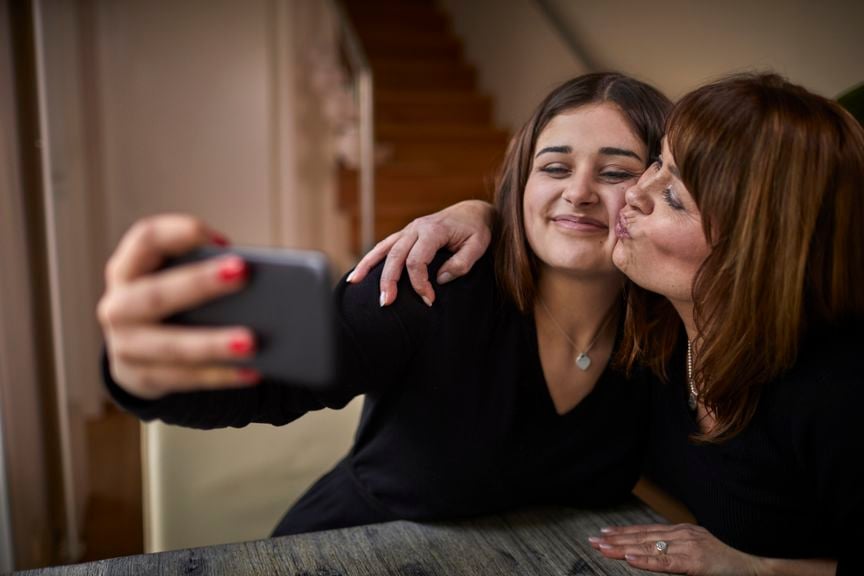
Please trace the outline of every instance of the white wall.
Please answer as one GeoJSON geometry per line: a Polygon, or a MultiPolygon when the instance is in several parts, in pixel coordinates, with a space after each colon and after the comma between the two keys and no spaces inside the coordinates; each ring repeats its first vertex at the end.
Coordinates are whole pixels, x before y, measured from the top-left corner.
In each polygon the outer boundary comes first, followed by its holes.
{"type": "Polygon", "coordinates": [[[831,97],[864,80],[864,3],[857,0],[828,0],[820,2],[809,0],[726,0],[719,2],[700,0],[664,0],[660,2],[645,2],[641,0],[617,0],[613,2],[582,0],[543,0],[572,38],[587,61],[596,68],[616,69],[652,83],[674,98],[711,79],[735,71],[771,68],[814,91],[831,97]]]}
{"type": "Polygon", "coordinates": [[[493,97],[496,125],[513,132],[520,128],[543,97],[558,84],[572,77],[588,71],[585,65],[563,40],[534,0],[441,0],[440,4],[451,17],[454,29],[462,41],[468,61],[478,69],[480,88],[493,97]]]}

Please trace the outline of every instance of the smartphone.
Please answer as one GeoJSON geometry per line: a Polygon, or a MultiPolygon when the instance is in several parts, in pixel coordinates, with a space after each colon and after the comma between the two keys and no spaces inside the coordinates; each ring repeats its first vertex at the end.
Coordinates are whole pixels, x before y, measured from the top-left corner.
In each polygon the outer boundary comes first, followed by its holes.
{"type": "Polygon", "coordinates": [[[247,284],[241,291],[215,299],[199,307],[176,314],[164,321],[170,323],[194,326],[247,326],[256,334],[256,354],[248,359],[238,360],[233,364],[255,368],[264,378],[311,387],[325,387],[334,382],[337,357],[332,290],[332,274],[328,259],[320,252],[300,250],[258,248],[221,248],[208,246],[169,260],[165,267],[181,265],[229,254],[235,254],[243,258],[249,268],[247,284]]]}

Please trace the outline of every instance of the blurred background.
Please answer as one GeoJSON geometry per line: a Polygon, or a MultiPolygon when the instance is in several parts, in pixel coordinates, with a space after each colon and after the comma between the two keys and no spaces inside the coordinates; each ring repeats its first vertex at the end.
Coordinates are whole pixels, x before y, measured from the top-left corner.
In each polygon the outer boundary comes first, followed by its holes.
{"type": "Polygon", "coordinates": [[[168,211],[192,212],[229,236],[234,243],[317,249],[328,253],[341,276],[368,245],[416,218],[464,198],[486,198],[509,137],[554,84],[587,71],[616,69],[654,84],[674,99],[693,87],[732,71],[772,69],[823,95],[835,97],[864,81],[864,3],[849,0],[667,1],[493,0],[0,0],[0,571],[264,537],[301,492],[348,449],[359,412],[359,399],[339,413],[315,413],[279,430],[268,426],[204,433],[138,422],[113,408],[102,391],[99,372],[100,335],[94,314],[106,259],[126,228],[145,215],[168,211]]]}

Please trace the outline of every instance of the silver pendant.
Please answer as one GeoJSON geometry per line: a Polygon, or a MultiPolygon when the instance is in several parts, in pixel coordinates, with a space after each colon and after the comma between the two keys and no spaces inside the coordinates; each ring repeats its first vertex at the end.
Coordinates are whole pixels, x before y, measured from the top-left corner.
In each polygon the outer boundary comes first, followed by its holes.
{"type": "Polygon", "coordinates": [[[582,352],[576,357],[575,362],[578,368],[584,371],[588,370],[591,364],[591,359],[586,353],[582,352]]]}

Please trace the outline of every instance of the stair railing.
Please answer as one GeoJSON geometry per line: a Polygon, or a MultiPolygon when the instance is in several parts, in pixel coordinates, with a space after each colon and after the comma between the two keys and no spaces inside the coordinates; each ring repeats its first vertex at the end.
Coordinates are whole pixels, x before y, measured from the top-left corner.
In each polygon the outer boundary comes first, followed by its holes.
{"type": "Polygon", "coordinates": [[[332,2],[338,21],[340,39],[343,45],[352,81],[358,116],[359,157],[358,184],[360,203],[360,244],[364,253],[372,248],[375,242],[375,191],[374,186],[375,172],[373,83],[373,73],[361,43],[348,17],[342,1],[334,0],[332,2]]]}

